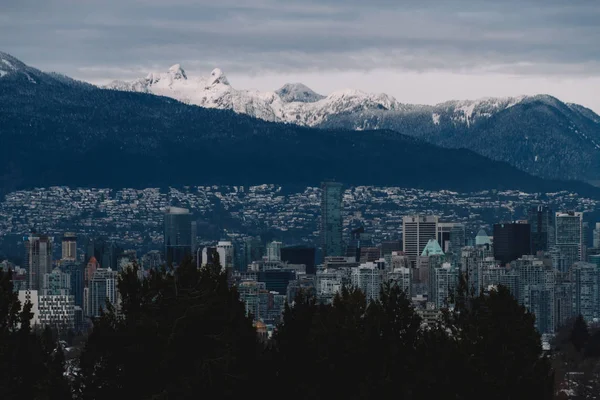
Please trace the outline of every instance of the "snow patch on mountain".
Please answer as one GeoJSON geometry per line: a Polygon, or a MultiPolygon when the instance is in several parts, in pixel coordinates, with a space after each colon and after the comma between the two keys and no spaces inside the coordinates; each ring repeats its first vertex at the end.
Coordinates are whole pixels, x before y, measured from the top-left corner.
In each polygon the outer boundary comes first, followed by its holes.
{"type": "Polygon", "coordinates": [[[185,103],[210,108],[227,109],[246,114],[269,121],[292,123],[308,126],[315,126],[323,122],[329,115],[369,111],[385,110],[396,111],[404,109],[404,106],[391,96],[384,94],[372,94],[350,89],[335,92],[326,97],[316,93],[302,84],[287,84],[275,92],[262,92],[255,90],[237,90],[232,87],[223,71],[217,68],[212,71],[209,77],[188,77],[180,65],[176,63],[165,73],[151,73],[145,78],[128,82],[122,81],[115,81],[103,87],[109,89],[149,93],[174,98],[185,103]]]}
{"type": "MultiPolygon", "coordinates": [[[[128,82],[114,81],[103,88],[140,92],[170,97],[185,103],[208,108],[227,109],[269,121],[291,123],[306,126],[319,126],[334,116],[345,116],[349,118],[355,118],[354,129],[378,129],[384,115],[390,112],[399,117],[417,113],[431,115],[431,120],[434,125],[440,125],[443,120],[471,127],[480,120],[489,118],[499,112],[526,101],[540,100],[552,104],[555,99],[550,96],[525,96],[498,98],[485,98],[474,100],[455,100],[429,106],[402,104],[393,97],[383,93],[375,94],[352,89],[337,91],[326,96],[320,95],[301,83],[286,84],[276,91],[240,90],[233,88],[222,69],[215,68],[208,77],[189,77],[179,63],[162,73],[151,73],[144,78],[128,82]]],[[[582,107],[578,112],[587,113],[582,107]]]]}
{"type": "Polygon", "coordinates": [[[287,103],[294,102],[299,102],[310,103],[318,101],[323,99],[327,96],[320,95],[309,88],[305,85],[300,83],[295,83],[293,84],[286,84],[275,92],[283,101],[287,103]]]}

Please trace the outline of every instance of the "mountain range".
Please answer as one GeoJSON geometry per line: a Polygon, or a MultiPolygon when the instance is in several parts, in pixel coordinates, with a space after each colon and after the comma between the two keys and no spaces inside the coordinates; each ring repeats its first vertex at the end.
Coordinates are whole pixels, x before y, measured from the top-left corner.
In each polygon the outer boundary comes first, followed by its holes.
{"type": "Polygon", "coordinates": [[[549,95],[526,96],[459,101],[450,101],[432,106],[405,104],[386,94],[372,94],[354,90],[337,91],[325,96],[318,94],[303,84],[287,84],[273,92],[234,89],[221,69],[214,69],[208,78],[189,77],[178,63],[164,73],[151,73],[147,77],[130,82],[116,81],[104,86],[111,89],[149,93],[173,98],[183,102],[208,108],[226,109],[265,120],[320,128],[358,130],[390,129],[446,148],[467,148],[492,159],[506,162],[529,173],[551,179],[575,179],[593,182],[600,181],[600,117],[591,110],[577,104],[565,103],[549,95]]]}
{"type": "MultiPolygon", "coordinates": [[[[489,189],[517,189],[533,192],[552,192],[566,190],[600,198],[600,190],[583,183],[540,179],[503,162],[491,160],[466,149],[446,149],[398,132],[384,129],[374,130],[319,129],[287,123],[270,122],[237,112],[189,105],[168,97],[133,91],[107,90],[58,74],[41,72],[4,53],[0,54],[0,192],[28,187],[60,185],[91,187],[162,187],[182,185],[229,184],[240,185],[279,183],[289,185],[317,185],[321,180],[333,179],[352,185],[366,184],[469,191],[489,189]]],[[[285,86],[273,96],[291,103],[313,104],[327,100],[299,85],[285,86]]],[[[215,73],[212,83],[221,86],[227,81],[222,73],[215,73]]],[[[186,76],[181,67],[171,71],[186,76]]]]}

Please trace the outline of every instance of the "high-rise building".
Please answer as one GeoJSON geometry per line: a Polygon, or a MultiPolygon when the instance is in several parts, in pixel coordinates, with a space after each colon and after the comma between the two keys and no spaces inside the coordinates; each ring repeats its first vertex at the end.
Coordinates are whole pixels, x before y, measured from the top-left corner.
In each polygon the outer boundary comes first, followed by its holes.
{"type": "Polygon", "coordinates": [[[201,258],[197,260],[197,266],[215,265],[217,262],[221,265],[221,261],[219,255],[215,246],[207,246],[202,249],[201,258]]]}
{"type": "Polygon", "coordinates": [[[596,223],[595,225],[595,229],[593,231],[593,247],[596,249],[600,249],[600,223],[596,223]]]}
{"type": "Polygon", "coordinates": [[[60,295],[64,296],[71,295],[71,278],[69,274],[65,273],[58,269],[54,269],[51,273],[44,274],[44,281],[43,288],[40,293],[44,295],[60,295]]]}
{"type": "Polygon", "coordinates": [[[376,301],[379,297],[382,281],[381,276],[381,272],[376,264],[372,262],[362,263],[359,267],[352,268],[351,277],[352,285],[362,290],[368,300],[372,299],[376,301]]]}
{"type": "Polygon", "coordinates": [[[584,235],[583,228],[583,212],[559,212],[555,213],[555,232],[554,236],[555,240],[552,250],[553,260],[554,267],[563,273],[567,272],[575,262],[582,261],[584,253],[584,247],[583,239],[584,235]]]}
{"type": "Polygon", "coordinates": [[[61,266],[62,271],[70,275],[70,287],[71,293],[74,297],[75,306],[83,308],[83,292],[85,285],[84,281],[86,265],[82,263],[71,262],[63,264],[61,266]]]}
{"type": "Polygon", "coordinates": [[[64,233],[62,240],[62,248],[61,261],[77,261],[77,236],[73,233],[64,233]]]}
{"type": "Polygon", "coordinates": [[[403,217],[403,251],[409,258],[414,268],[417,258],[423,251],[430,239],[436,239],[438,228],[438,223],[439,217],[435,216],[415,215],[403,217]]]}
{"type": "Polygon", "coordinates": [[[106,309],[107,301],[116,306],[117,304],[117,289],[116,285],[117,279],[117,272],[110,269],[99,268],[94,273],[89,283],[89,300],[88,317],[98,317],[100,314],[100,309],[106,309]]]}
{"type": "Polygon", "coordinates": [[[174,264],[179,265],[185,259],[192,256],[192,247],[195,242],[195,235],[192,228],[192,215],[188,209],[176,207],[169,207],[165,210],[164,219],[164,240],[166,261],[168,265],[174,264]]]}
{"type": "Polygon", "coordinates": [[[531,251],[534,255],[541,251],[548,251],[554,240],[554,217],[555,215],[549,207],[545,206],[539,206],[537,207],[533,207],[528,210],[528,217],[527,219],[530,226],[531,236],[531,251]]]}
{"type": "Polygon", "coordinates": [[[247,267],[254,261],[258,261],[261,260],[265,253],[265,247],[259,237],[250,237],[245,239],[244,238],[243,249],[241,256],[244,257],[240,260],[241,264],[239,269],[242,271],[246,271],[247,267]]]}
{"type": "Polygon", "coordinates": [[[281,256],[282,242],[275,241],[271,241],[273,242],[268,243],[266,248],[267,252],[267,260],[270,261],[281,261],[281,256]]]}
{"type": "Polygon", "coordinates": [[[433,269],[433,278],[428,299],[428,303],[434,304],[437,309],[443,308],[451,302],[451,297],[458,285],[459,271],[449,263],[444,263],[439,267],[433,269]]]}
{"type": "Polygon", "coordinates": [[[493,248],[494,258],[504,264],[506,264],[519,258],[524,255],[531,254],[531,242],[530,235],[531,233],[529,224],[521,223],[504,223],[502,224],[495,224],[493,228],[494,243],[493,248]]]}
{"type": "Polygon", "coordinates": [[[449,235],[450,241],[449,247],[447,251],[456,254],[460,254],[461,250],[466,244],[466,237],[465,226],[462,224],[458,224],[454,223],[449,235]]]}
{"type": "Polygon", "coordinates": [[[400,268],[395,268],[387,274],[387,280],[393,285],[397,285],[406,295],[409,299],[411,298],[412,276],[413,269],[406,267],[398,267],[400,268]]]}
{"type": "Polygon", "coordinates": [[[96,259],[100,267],[105,268],[110,268],[116,271],[119,256],[123,253],[123,249],[115,243],[115,242],[104,237],[99,237],[97,238],[89,238],[86,245],[85,261],[89,261],[93,257],[96,259]]]}
{"type": "Polygon", "coordinates": [[[44,275],[51,272],[52,268],[53,238],[43,235],[37,235],[33,233],[24,238],[25,242],[26,254],[25,258],[29,276],[28,282],[30,290],[39,290],[43,289],[44,279],[44,275]]]}
{"type": "Polygon", "coordinates": [[[219,258],[222,268],[232,270],[234,266],[234,248],[232,242],[228,241],[218,241],[216,248],[219,255],[219,258]]]}
{"type": "Polygon", "coordinates": [[[266,286],[266,290],[276,292],[281,295],[287,295],[287,289],[290,281],[293,281],[297,279],[296,271],[289,269],[277,268],[279,269],[274,269],[259,271],[257,275],[257,280],[260,282],[264,282],[266,286]]]}
{"type": "Polygon", "coordinates": [[[342,202],[343,188],[341,183],[333,182],[324,182],[321,186],[322,191],[321,204],[321,220],[320,224],[321,238],[321,242],[323,257],[343,256],[343,243],[342,232],[343,228],[342,213],[342,202]]]}
{"type": "Polygon", "coordinates": [[[583,262],[574,263],[569,272],[571,281],[573,284],[573,309],[574,315],[582,315],[588,324],[592,322],[600,317],[600,281],[599,276],[600,272],[598,268],[595,264],[583,262]]]}
{"type": "MultiPolygon", "coordinates": [[[[464,225],[456,223],[448,222],[439,222],[437,226],[437,233],[436,238],[443,251],[446,253],[451,251],[452,243],[452,237],[454,232],[454,236],[462,230],[463,243],[461,244],[457,243],[458,251],[460,251],[460,248],[464,246],[464,225]]],[[[460,237],[457,241],[455,236],[455,241],[460,242],[460,237]]]]}
{"type": "Polygon", "coordinates": [[[23,303],[27,301],[31,303],[32,307],[31,311],[32,315],[31,324],[34,326],[39,326],[44,327],[48,326],[57,330],[63,333],[74,328],[75,321],[73,296],[67,295],[58,295],[42,294],[36,290],[28,290],[26,291],[19,291],[19,300],[23,303]]]}
{"type": "Polygon", "coordinates": [[[288,263],[288,264],[305,265],[306,269],[306,274],[314,275],[316,272],[315,264],[316,250],[314,247],[292,246],[288,247],[281,248],[281,260],[288,263]]]}

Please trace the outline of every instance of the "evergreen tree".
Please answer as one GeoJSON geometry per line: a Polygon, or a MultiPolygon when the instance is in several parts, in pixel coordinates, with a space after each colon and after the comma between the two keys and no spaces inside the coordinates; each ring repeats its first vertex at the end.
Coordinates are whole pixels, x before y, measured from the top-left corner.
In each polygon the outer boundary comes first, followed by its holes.
{"type": "Polygon", "coordinates": [[[462,369],[460,373],[462,381],[471,383],[456,389],[456,398],[482,398],[503,400],[527,398],[544,399],[553,398],[553,372],[548,358],[542,354],[541,338],[534,325],[534,316],[516,301],[507,288],[501,286],[496,290],[474,296],[470,296],[462,278],[457,293],[454,297],[454,308],[444,315],[443,328],[447,330],[454,345],[449,348],[453,351],[441,354],[442,357],[449,355],[460,358],[445,361],[450,365],[458,361],[462,369]]]}
{"type": "Polygon", "coordinates": [[[13,291],[11,271],[4,271],[0,268],[0,398],[9,400],[16,399],[37,399],[60,400],[70,397],[71,390],[68,382],[64,375],[64,365],[61,351],[56,351],[57,343],[48,327],[41,336],[33,331],[31,325],[32,311],[32,305],[29,301],[22,306],[18,298],[18,294],[13,291]]]}
{"type": "Polygon", "coordinates": [[[112,306],[97,319],[80,359],[82,378],[80,384],[83,398],[99,400],[113,397],[149,399],[168,398],[182,399],[195,398],[199,395],[221,398],[230,398],[242,396],[253,381],[253,375],[256,371],[256,333],[235,288],[228,287],[226,272],[218,266],[208,266],[197,270],[191,258],[175,269],[152,271],[147,279],[139,280],[137,276],[137,266],[121,274],[118,285],[121,300],[119,312],[112,306]]]}

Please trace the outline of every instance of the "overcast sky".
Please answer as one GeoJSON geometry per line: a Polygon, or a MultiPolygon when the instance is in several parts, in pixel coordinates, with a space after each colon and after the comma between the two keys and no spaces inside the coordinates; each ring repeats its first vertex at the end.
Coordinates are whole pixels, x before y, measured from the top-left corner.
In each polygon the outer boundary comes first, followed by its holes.
{"type": "Polygon", "coordinates": [[[46,71],[57,71],[79,79],[97,83],[142,77],[151,71],[166,71],[171,64],[180,63],[190,75],[208,75],[215,66],[223,69],[233,87],[274,90],[287,82],[302,82],[322,94],[345,88],[389,93],[402,102],[434,103],[446,100],[542,93],[552,94],[565,101],[581,103],[600,113],[600,0],[498,0],[494,1],[458,0],[222,0],[204,1],[182,0],[0,0],[0,51],[8,52],[28,64],[46,71]]]}

